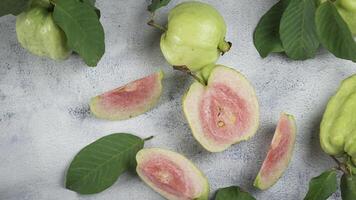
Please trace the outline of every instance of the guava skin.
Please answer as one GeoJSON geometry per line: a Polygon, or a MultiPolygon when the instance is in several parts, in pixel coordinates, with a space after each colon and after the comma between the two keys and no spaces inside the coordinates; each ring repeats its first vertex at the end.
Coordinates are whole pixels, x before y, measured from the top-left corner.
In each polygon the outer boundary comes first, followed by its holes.
{"type": "Polygon", "coordinates": [[[339,13],[348,25],[354,37],[355,35],[356,37],[356,1],[354,0],[337,0],[335,3],[337,9],[339,13]]]}
{"type": "Polygon", "coordinates": [[[180,154],[175,152],[159,148],[146,148],[139,151],[136,156],[137,166],[136,171],[140,178],[149,186],[168,200],[186,200],[190,199],[199,200],[208,200],[209,193],[210,189],[208,181],[204,174],[190,161],[187,158],[180,154]]]}
{"type": "Polygon", "coordinates": [[[174,66],[187,66],[192,71],[197,71],[208,65],[215,64],[221,53],[229,50],[230,44],[225,41],[226,29],[226,25],[223,18],[215,8],[205,3],[193,1],[185,2],[178,5],[170,11],[168,18],[168,29],[161,37],[160,45],[162,53],[168,62],[169,63],[174,66]]]}
{"type": "Polygon", "coordinates": [[[16,23],[16,31],[18,40],[22,47],[26,49],[33,54],[40,56],[45,56],[55,60],[63,60],[68,58],[71,52],[67,45],[67,41],[66,37],[64,33],[54,22],[53,18],[52,13],[48,11],[47,3],[43,0],[44,1],[33,1],[31,7],[26,11],[17,16],[16,23]]]}
{"type": "Polygon", "coordinates": [[[322,148],[327,154],[337,156],[342,156],[346,153],[355,163],[356,157],[356,99],[356,75],[353,75],[342,82],[337,92],[329,101],[322,119],[320,127],[320,143],[322,148]]]}

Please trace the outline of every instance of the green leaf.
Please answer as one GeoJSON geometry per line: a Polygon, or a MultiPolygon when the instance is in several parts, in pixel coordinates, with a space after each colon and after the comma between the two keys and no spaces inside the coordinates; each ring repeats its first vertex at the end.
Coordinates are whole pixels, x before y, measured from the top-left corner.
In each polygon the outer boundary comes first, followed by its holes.
{"type": "Polygon", "coordinates": [[[254,44],[259,53],[261,57],[265,58],[269,53],[274,52],[283,52],[283,47],[280,38],[279,34],[280,20],[284,11],[289,4],[290,0],[281,0],[271,8],[267,13],[263,15],[255,29],[253,37],[254,44]]]}
{"type": "Polygon", "coordinates": [[[307,194],[304,200],[325,200],[334,193],[336,192],[337,188],[337,180],[336,175],[337,175],[335,170],[331,170],[323,173],[320,176],[312,178],[309,184],[309,189],[307,194]]]}
{"type": "Polygon", "coordinates": [[[120,175],[126,171],[135,168],[136,163],[135,158],[136,154],[144,145],[144,141],[140,138],[131,134],[121,133],[116,133],[101,138],[82,149],[75,157],[71,163],[67,172],[66,179],[66,188],[77,192],[81,194],[92,194],[100,192],[113,185],[120,175]]]}
{"type": "Polygon", "coordinates": [[[282,43],[286,53],[288,57],[297,60],[303,60],[314,57],[317,50],[319,46],[319,43],[316,31],[315,20],[316,3],[315,0],[292,0],[288,6],[283,14],[281,19],[280,30],[279,30],[282,43]]]}
{"type": "Polygon", "coordinates": [[[316,15],[316,23],[317,31],[319,39],[323,46],[336,56],[336,57],[349,60],[356,62],[356,44],[352,36],[352,34],[347,24],[342,18],[334,5],[331,1],[326,1],[325,3],[321,4],[317,10],[316,15]]]}
{"type": "Polygon", "coordinates": [[[341,191],[341,195],[343,200],[355,200],[356,198],[356,175],[343,174],[342,178],[341,179],[340,185],[341,191]]]}
{"type": "Polygon", "coordinates": [[[6,15],[10,14],[17,15],[24,11],[28,8],[29,4],[29,0],[0,0],[0,17],[6,15]]]}
{"type": "Polygon", "coordinates": [[[79,0],[82,2],[88,4],[92,6],[95,6],[96,0],[79,0]]]}
{"type": "Polygon", "coordinates": [[[93,8],[97,15],[100,20],[101,15],[101,11],[96,7],[95,6],[96,0],[81,0],[79,1],[89,5],[93,8]]]}
{"type": "Polygon", "coordinates": [[[152,2],[148,7],[148,12],[149,10],[152,14],[153,13],[160,8],[165,6],[169,4],[170,0],[152,0],[152,2]]]}
{"type": "Polygon", "coordinates": [[[77,1],[67,0],[57,0],[54,10],[53,16],[55,21],[57,25],[59,25],[66,35],[68,40],[68,46],[80,55],[88,66],[96,66],[99,61],[103,55],[105,51],[104,35],[104,31],[96,13],[93,9],[91,5],[77,1]]]}
{"type": "Polygon", "coordinates": [[[237,186],[229,186],[231,187],[222,188],[218,190],[216,195],[215,200],[256,200],[255,198],[248,193],[243,191],[237,186]]]}

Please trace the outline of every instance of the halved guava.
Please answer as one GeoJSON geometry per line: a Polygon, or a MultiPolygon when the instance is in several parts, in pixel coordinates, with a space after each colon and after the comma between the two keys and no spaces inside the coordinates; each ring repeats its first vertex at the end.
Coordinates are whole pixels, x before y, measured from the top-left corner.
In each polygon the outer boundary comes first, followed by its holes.
{"type": "Polygon", "coordinates": [[[164,197],[170,200],[207,200],[209,193],[209,184],[207,179],[203,173],[190,161],[185,157],[175,152],[158,148],[147,148],[139,151],[136,156],[137,164],[136,170],[140,178],[149,186],[164,197]]]}
{"type": "Polygon", "coordinates": [[[258,128],[259,122],[259,107],[257,98],[254,89],[248,80],[242,74],[235,70],[224,66],[219,65],[212,69],[212,70],[207,82],[207,87],[197,82],[193,83],[183,99],[183,109],[187,120],[191,128],[193,135],[200,144],[206,149],[211,152],[219,152],[225,150],[230,146],[243,140],[247,140],[255,134],[258,128]]]}
{"type": "Polygon", "coordinates": [[[254,186],[262,190],[267,189],[276,183],[283,174],[287,167],[291,159],[294,147],[296,135],[296,125],[295,120],[293,116],[282,112],[276,130],[274,134],[270,148],[259,172],[254,182],[254,186]]]}
{"type": "Polygon", "coordinates": [[[141,114],[145,113],[156,105],[161,95],[162,90],[162,86],[163,72],[159,71],[151,75],[131,82],[123,86],[100,95],[95,97],[91,99],[90,106],[91,111],[96,117],[109,120],[122,120],[134,117],[141,114]]]}

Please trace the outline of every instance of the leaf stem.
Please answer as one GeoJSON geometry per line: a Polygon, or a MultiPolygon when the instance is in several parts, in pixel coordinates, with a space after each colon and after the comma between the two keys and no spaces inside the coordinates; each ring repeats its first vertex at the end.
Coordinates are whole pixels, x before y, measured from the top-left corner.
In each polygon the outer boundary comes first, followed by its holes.
{"type": "Polygon", "coordinates": [[[144,139],[142,140],[144,141],[148,141],[154,138],[154,136],[150,136],[144,139]]]}
{"type": "Polygon", "coordinates": [[[167,30],[166,28],[156,23],[155,23],[153,19],[152,19],[146,23],[148,24],[148,25],[158,29],[164,32],[168,31],[167,30]]]}
{"type": "Polygon", "coordinates": [[[197,81],[203,85],[205,86],[207,85],[204,80],[203,80],[197,76],[190,70],[189,69],[187,66],[183,65],[181,66],[173,66],[173,69],[186,73],[191,76],[197,81]]]}

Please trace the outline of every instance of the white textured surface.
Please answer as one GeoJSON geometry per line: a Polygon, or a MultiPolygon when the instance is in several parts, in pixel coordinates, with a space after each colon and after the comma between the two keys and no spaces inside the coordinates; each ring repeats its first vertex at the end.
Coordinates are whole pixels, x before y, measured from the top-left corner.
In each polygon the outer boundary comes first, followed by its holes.
{"type": "MultiPolygon", "coordinates": [[[[102,11],[102,21],[106,34],[106,53],[97,68],[87,68],[77,55],[64,62],[57,62],[31,55],[18,45],[15,33],[15,18],[11,16],[0,18],[0,179],[0,200],[67,200],[88,199],[109,200],[113,199],[122,200],[144,199],[149,200],[162,199],[159,195],[153,192],[134,175],[126,174],[120,177],[115,185],[98,195],[82,196],[63,188],[64,173],[74,155],[84,146],[98,138],[114,132],[129,132],[144,137],[155,135],[154,139],[148,142],[147,146],[163,147],[182,153],[195,162],[209,178],[212,190],[229,185],[240,185],[260,200],[302,200],[306,192],[309,179],[326,169],[331,167],[335,164],[321,151],[318,140],[318,127],[326,102],[335,91],[341,80],[356,72],[356,64],[338,59],[321,49],[317,58],[306,61],[292,61],[281,55],[274,55],[264,59],[260,58],[252,43],[252,32],[261,16],[276,0],[218,0],[207,1],[221,11],[228,25],[227,39],[234,43],[232,50],[219,60],[219,63],[236,68],[247,76],[256,88],[261,108],[261,120],[259,132],[251,140],[234,146],[222,153],[211,154],[206,151],[193,139],[181,109],[181,97],[189,85],[190,80],[182,74],[171,70],[160,53],[159,44],[159,32],[147,26],[148,13],[145,11],[148,1],[98,0],[98,5],[102,11]],[[123,122],[110,122],[96,119],[90,115],[87,105],[90,97],[156,71],[160,68],[165,69],[164,92],[159,105],[153,110],[141,116],[123,122]],[[266,154],[280,111],[284,111],[294,114],[297,120],[298,128],[297,143],[293,159],[286,173],[275,186],[264,192],[257,191],[252,186],[253,180],[266,154]]],[[[157,17],[165,21],[169,8],[165,8],[158,13],[157,17]]],[[[338,194],[329,199],[340,199],[338,194]]],[[[172,1],[171,7],[180,1],[172,1]]]]}

